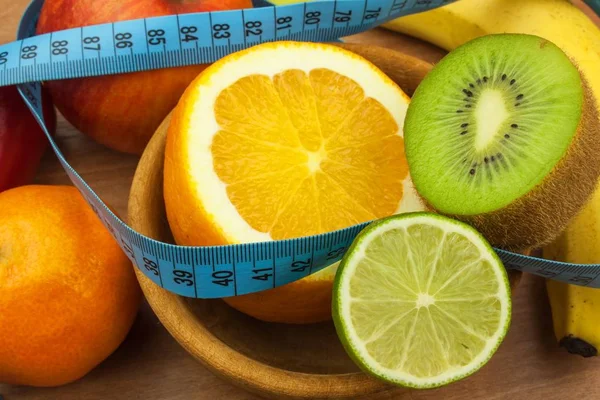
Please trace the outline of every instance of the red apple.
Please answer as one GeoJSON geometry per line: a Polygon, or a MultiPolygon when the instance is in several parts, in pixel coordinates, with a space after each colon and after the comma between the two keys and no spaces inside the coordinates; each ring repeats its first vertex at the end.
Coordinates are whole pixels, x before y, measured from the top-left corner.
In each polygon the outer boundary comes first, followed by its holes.
{"type": "MultiPolygon", "coordinates": [[[[49,146],[48,140],[15,86],[0,87],[0,192],[19,186],[23,186],[32,182],[37,172],[41,158],[49,146]]],[[[54,135],[56,128],[56,114],[47,91],[42,90],[44,118],[50,133],[54,135]]]]}
{"type": "MultiPolygon", "coordinates": [[[[205,65],[190,66],[115,75],[92,77],[46,82],[57,108],[69,122],[86,135],[112,149],[126,153],[141,154],[150,138],[165,117],[174,107],[185,89],[194,78],[207,66],[205,65]]],[[[43,6],[37,27],[38,34],[76,27],[124,20],[185,13],[247,8],[252,8],[252,0],[46,0],[43,6]]]]}

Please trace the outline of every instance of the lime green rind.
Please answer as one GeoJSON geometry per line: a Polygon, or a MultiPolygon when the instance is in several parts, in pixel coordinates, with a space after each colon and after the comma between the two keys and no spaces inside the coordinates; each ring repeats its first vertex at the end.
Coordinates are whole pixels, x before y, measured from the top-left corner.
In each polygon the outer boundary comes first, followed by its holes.
{"type": "MultiPolygon", "coordinates": [[[[517,34],[494,34],[477,38],[458,47],[441,60],[424,79],[416,90],[408,108],[404,126],[405,152],[413,182],[418,192],[435,209],[448,215],[478,215],[501,209],[527,194],[547,177],[567,152],[581,120],[583,104],[583,88],[579,72],[562,50],[552,43],[533,35],[517,34]],[[529,141],[525,146],[518,145],[518,151],[524,150],[524,156],[515,157],[517,165],[506,170],[502,169],[493,180],[483,180],[481,184],[473,184],[467,165],[463,165],[450,144],[467,145],[475,133],[474,122],[470,121],[468,134],[460,136],[460,123],[456,124],[456,110],[451,107],[448,95],[462,99],[460,86],[465,85],[462,77],[470,77],[478,62],[491,67],[493,58],[510,70],[502,60],[514,61],[514,70],[521,68],[525,76],[535,77],[529,83],[524,77],[522,81],[532,92],[533,101],[545,101],[544,105],[539,104],[533,120],[523,106],[515,108],[512,102],[506,102],[508,112],[520,112],[529,131],[518,133],[506,142],[513,145],[524,138],[529,141]]],[[[503,126],[498,137],[498,143],[506,133],[513,134],[503,126]]],[[[478,168],[477,178],[483,179],[485,166],[478,168]]]]}
{"type": "Polygon", "coordinates": [[[466,224],[440,215],[428,212],[413,212],[396,215],[379,220],[366,227],[356,238],[341,261],[333,285],[332,312],[334,325],[339,338],[347,354],[360,369],[372,377],[397,386],[415,389],[431,389],[441,387],[472,375],[483,367],[491,358],[495,354],[507,333],[510,327],[512,311],[512,304],[510,295],[511,291],[508,275],[500,259],[491,246],[478,231],[466,224]],[[352,329],[344,319],[341,311],[344,294],[341,287],[347,265],[370,234],[382,226],[403,219],[412,219],[422,217],[440,220],[445,224],[452,224],[464,231],[470,232],[480,239],[480,243],[488,252],[489,257],[495,261],[496,271],[501,273],[502,287],[506,296],[506,316],[498,328],[498,336],[492,347],[487,349],[487,356],[477,364],[471,365],[468,370],[461,374],[453,375],[443,380],[417,378],[410,380],[402,379],[380,370],[374,365],[369,364],[364,358],[360,356],[360,351],[351,340],[352,335],[348,332],[352,329]]]}

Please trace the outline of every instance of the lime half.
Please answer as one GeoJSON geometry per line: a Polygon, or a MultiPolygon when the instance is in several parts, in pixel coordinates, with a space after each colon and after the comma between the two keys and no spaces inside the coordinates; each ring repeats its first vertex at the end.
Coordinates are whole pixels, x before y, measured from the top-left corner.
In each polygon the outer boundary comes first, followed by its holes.
{"type": "Polygon", "coordinates": [[[470,226],[446,217],[428,213],[406,213],[383,219],[370,225],[361,232],[342,260],[334,283],[333,316],[337,332],[348,354],[367,373],[394,384],[414,388],[429,388],[442,386],[468,376],[480,369],[493,355],[504,338],[510,324],[511,310],[510,286],[506,270],[494,250],[478,232],[470,226]]]}

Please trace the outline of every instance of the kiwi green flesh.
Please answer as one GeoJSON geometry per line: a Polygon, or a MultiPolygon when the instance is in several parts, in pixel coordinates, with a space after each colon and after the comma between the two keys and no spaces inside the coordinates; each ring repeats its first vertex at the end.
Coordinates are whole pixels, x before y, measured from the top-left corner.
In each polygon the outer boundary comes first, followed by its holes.
{"type": "Polygon", "coordinates": [[[442,59],[423,80],[413,95],[404,124],[405,150],[412,178],[417,190],[429,204],[440,212],[457,215],[477,215],[502,209],[528,193],[545,179],[566,153],[576,133],[582,117],[583,101],[583,88],[579,72],[564,53],[554,44],[536,36],[520,34],[499,34],[480,37],[457,48],[442,59]]]}

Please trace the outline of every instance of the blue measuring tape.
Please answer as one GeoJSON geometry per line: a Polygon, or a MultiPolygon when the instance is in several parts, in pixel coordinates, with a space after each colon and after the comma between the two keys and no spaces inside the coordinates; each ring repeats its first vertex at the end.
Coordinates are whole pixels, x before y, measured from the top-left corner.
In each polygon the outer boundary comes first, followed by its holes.
{"type": "MultiPolygon", "coordinates": [[[[182,14],[125,21],[75,28],[36,36],[34,31],[44,0],[33,0],[23,15],[18,31],[17,41],[0,46],[0,86],[15,84],[47,136],[51,146],[69,177],[136,267],[157,285],[179,295],[195,298],[219,298],[256,292],[280,286],[303,278],[340,260],[354,239],[369,222],[328,233],[295,239],[223,246],[196,247],[178,246],[153,240],[133,230],[116,216],[68,163],[44,124],[40,81],[114,74],[213,62],[230,53],[267,41],[286,40],[326,42],[368,30],[398,17],[425,11],[451,3],[457,0],[323,0],[275,7],[263,1],[256,2],[253,9],[182,14]],[[260,26],[260,34],[247,34],[249,24],[253,27],[260,26]],[[194,40],[185,40],[192,29],[194,40]]],[[[600,265],[576,265],[531,257],[496,249],[506,267],[582,286],[600,287],[600,265]]],[[[596,13],[600,13],[600,0],[588,0],[588,4],[596,13]]]]}

